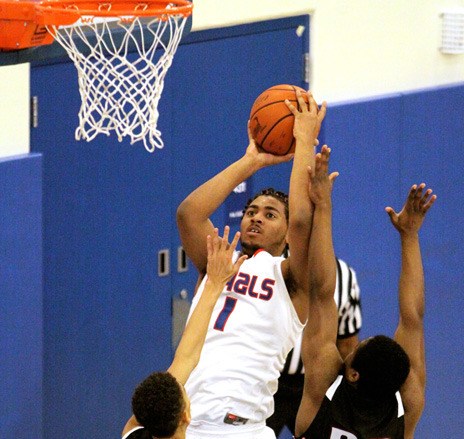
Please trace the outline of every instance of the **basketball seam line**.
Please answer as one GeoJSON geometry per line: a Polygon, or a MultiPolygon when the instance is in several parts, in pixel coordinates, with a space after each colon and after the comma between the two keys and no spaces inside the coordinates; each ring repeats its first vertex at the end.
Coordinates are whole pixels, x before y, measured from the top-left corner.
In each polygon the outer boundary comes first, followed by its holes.
{"type": "MultiPolygon", "coordinates": [[[[264,105],[260,107],[250,116],[250,120],[261,110],[268,107],[269,106],[280,103],[285,102],[285,100],[281,100],[277,101],[274,101],[264,105]]],[[[289,102],[294,102],[298,103],[298,100],[296,99],[288,99],[289,102]]]]}
{"type": "MultiPolygon", "coordinates": [[[[291,113],[283,117],[276,121],[277,122],[273,125],[271,127],[266,134],[262,140],[261,143],[262,146],[270,133],[274,128],[274,127],[278,125],[281,121],[290,116],[294,116],[291,113]]],[[[287,150],[287,151],[284,155],[290,150],[293,143],[293,139],[292,138],[292,142],[290,146],[287,150]]],[[[265,149],[261,146],[259,146],[263,149],[265,149]]],[[[265,151],[267,152],[266,149],[265,151]]],[[[291,137],[293,138],[293,136],[291,137]]]]}

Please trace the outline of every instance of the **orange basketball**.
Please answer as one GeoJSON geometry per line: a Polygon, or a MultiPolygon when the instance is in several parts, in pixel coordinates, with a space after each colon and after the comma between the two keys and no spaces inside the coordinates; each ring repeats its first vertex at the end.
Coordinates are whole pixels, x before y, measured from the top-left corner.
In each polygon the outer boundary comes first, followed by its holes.
{"type": "MultiPolygon", "coordinates": [[[[297,86],[285,84],[281,84],[269,88],[259,95],[252,106],[250,114],[250,124],[251,134],[257,145],[265,151],[277,155],[284,155],[295,151],[295,140],[293,134],[294,117],[285,103],[286,98],[299,109],[296,93],[297,90],[305,92],[303,88],[297,86]]],[[[308,103],[307,94],[303,94],[304,99],[308,103]]]]}

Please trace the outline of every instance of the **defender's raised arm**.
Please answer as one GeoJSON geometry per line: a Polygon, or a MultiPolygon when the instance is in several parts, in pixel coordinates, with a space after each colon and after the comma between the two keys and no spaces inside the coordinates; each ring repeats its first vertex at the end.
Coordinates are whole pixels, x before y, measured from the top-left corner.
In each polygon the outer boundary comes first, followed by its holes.
{"type": "Polygon", "coordinates": [[[415,428],[422,413],[425,402],[425,390],[426,374],[423,319],[425,310],[424,288],[424,276],[419,237],[419,232],[426,214],[436,199],[436,195],[432,195],[432,190],[423,183],[411,187],[405,203],[401,211],[397,213],[390,207],[386,208],[392,223],[399,233],[401,242],[401,271],[399,283],[399,322],[394,339],[403,347],[409,358],[411,367],[409,375],[401,390],[401,394],[405,409],[405,438],[413,438],[415,428]]]}

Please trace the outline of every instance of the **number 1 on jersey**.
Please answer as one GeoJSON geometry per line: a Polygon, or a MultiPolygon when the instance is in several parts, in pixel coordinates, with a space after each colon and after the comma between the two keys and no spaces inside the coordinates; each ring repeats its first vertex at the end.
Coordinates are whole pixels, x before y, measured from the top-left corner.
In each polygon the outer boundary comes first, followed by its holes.
{"type": "Polygon", "coordinates": [[[237,300],[238,299],[228,296],[227,295],[223,308],[219,314],[214,325],[214,329],[221,331],[223,331],[228,319],[230,316],[235,307],[237,300]]]}

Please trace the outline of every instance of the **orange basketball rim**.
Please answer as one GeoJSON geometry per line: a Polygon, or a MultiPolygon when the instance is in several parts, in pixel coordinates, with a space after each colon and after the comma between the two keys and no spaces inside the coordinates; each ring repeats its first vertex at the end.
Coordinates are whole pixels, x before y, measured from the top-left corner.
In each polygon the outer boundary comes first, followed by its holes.
{"type": "Polygon", "coordinates": [[[192,14],[193,4],[187,0],[157,0],[153,1],[121,0],[92,1],[84,0],[45,0],[41,1],[7,0],[0,0],[0,50],[17,50],[54,43],[54,37],[45,26],[61,26],[72,25],[83,17],[91,21],[94,17],[113,18],[129,21],[135,17],[156,17],[161,18],[171,15],[181,15],[186,17],[192,14]]]}

